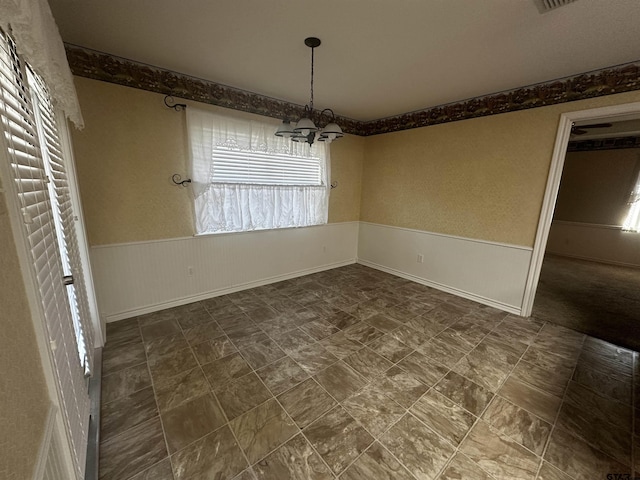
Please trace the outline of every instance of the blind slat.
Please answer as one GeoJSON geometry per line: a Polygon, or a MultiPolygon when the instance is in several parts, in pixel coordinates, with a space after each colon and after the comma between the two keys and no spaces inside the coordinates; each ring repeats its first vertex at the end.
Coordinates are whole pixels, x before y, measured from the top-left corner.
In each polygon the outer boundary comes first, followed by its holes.
{"type": "Polygon", "coordinates": [[[321,185],[321,169],[318,158],[304,158],[281,154],[268,154],[261,152],[254,152],[242,151],[219,148],[215,148],[212,155],[213,159],[213,174],[210,180],[214,183],[229,183],[275,185],[321,185]]]}

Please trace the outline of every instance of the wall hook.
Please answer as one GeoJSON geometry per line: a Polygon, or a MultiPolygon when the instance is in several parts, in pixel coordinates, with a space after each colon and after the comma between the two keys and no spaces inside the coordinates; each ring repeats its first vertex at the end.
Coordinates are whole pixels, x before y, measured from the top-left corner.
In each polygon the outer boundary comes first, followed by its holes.
{"type": "Polygon", "coordinates": [[[175,175],[172,175],[172,180],[174,184],[178,185],[182,185],[183,187],[187,187],[192,181],[189,177],[189,179],[182,180],[182,179],[181,175],[177,174],[173,174],[175,175]]]}
{"type": "Polygon", "coordinates": [[[334,189],[338,187],[338,182],[336,181],[334,181],[330,183],[331,190],[332,189],[334,189]]]}
{"type": "Polygon", "coordinates": [[[166,97],[165,95],[164,101],[165,105],[169,108],[171,108],[177,111],[185,110],[187,106],[186,104],[178,103],[176,103],[174,99],[171,95],[167,95],[166,97]]]}

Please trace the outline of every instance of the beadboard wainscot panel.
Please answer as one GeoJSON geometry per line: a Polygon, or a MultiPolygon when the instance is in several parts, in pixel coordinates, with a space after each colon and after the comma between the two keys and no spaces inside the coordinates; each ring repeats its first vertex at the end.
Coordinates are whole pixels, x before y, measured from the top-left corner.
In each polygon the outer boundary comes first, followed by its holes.
{"type": "Polygon", "coordinates": [[[118,320],[286,279],[354,263],[357,255],[358,222],[343,222],[302,228],[280,229],[227,234],[217,234],[155,241],[120,244],[92,247],[91,252],[98,302],[103,316],[107,322],[118,320]]]}
{"type": "Polygon", "coordinates": [[[531,260],[532,248],[465,238],[365,222],[360,222],[358,254],[358,263],[375,268],[469,299],[520,315],[526,280],[531,260]],[[418,262],[418,255],[423,255],[423,263],[418,262]]]}
{"type": "Polygon", "coordinates": [[[640,267],[640,233],[622,231],[620,226],[605,225],[576,222],[554,220],[551,227],[547,244],[546,252],[558,255],[625,266],[640,267]]]}

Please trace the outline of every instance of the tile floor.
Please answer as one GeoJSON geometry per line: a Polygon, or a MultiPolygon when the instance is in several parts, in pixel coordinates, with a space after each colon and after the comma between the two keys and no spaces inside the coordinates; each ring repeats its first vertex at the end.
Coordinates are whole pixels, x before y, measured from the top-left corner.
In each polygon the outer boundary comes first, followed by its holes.
{"type": "Polygon", "coordinates": [[[640,466],[640,455],[633,452],[640,436],[637,354],[560,326],[530,318],[518,317],[359,265],[353,265],[109,324],[104,352],[100,474],[101,480],[308,479],[570,480],[624,478],[640,466]]]}

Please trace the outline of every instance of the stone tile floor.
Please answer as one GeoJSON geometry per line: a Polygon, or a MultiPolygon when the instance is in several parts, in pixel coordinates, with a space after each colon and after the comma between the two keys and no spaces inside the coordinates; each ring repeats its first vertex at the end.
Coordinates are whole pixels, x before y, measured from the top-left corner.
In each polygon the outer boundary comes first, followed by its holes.
{"type": "Polygon", "coordinates": [[[622,478],[607,474],[633,474],[640,468],[638,404],[638,354],[536,318],[522,318],[359,265],[352,265],[109,324],[104,352],[100,474],[102,480],[305,479],[569,480],[622,478]]]}

